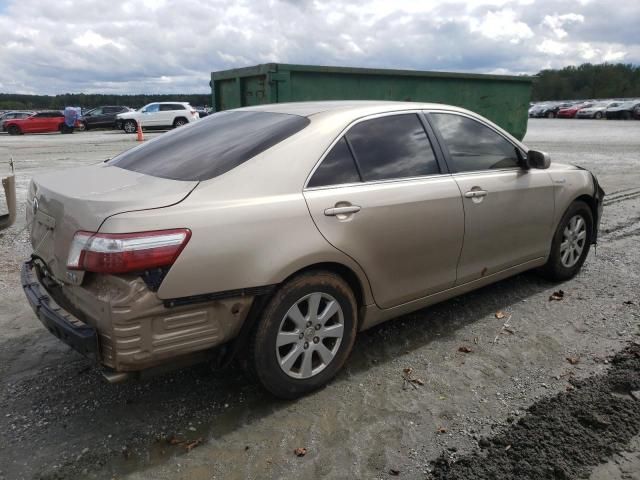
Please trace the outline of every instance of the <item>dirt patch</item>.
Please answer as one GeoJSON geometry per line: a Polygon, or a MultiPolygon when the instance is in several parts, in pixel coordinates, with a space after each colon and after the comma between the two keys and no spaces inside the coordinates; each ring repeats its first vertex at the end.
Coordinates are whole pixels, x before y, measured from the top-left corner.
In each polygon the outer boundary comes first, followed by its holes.
{"type": "Polygon", "coordinates": [[[582,380],[574,380],[569,391],[536,403],[530,407],[526,416],[502,433],[490,438],[482,438],[479,443],[481,450],[457,459],[454,454],[444,453],[434,463],[433,478],[446,480],[467,479],[568,479],[587,476],[594,467],[625,448],[632,438],[640,432],[640,344],[635,343],[616,355],[608,372],[582,380]]]}

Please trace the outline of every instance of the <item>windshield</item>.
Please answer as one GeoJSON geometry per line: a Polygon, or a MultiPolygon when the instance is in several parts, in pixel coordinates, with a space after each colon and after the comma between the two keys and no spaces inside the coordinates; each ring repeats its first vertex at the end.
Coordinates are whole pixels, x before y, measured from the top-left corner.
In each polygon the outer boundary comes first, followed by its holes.
{"type": "Polygon", "coordinates": [[[149,175],[176,180],[193,181],[204,181],[223,174],[301,130],[309,124],[309,118],[296,115],[266,112],[246,111],[229,111],[216,113],[189,125],[164,134],[156,139],[125,152],[107,162],[111,165],[149,175]]]}

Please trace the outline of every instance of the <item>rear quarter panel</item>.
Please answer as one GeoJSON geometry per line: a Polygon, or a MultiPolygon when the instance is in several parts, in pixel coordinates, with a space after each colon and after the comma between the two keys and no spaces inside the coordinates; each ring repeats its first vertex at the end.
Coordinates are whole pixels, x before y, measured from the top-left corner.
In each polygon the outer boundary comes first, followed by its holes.
{"type": "Polygon", "coordinates": [[[335,262],[350,268],[358,277],[363,288],[364,303],[373,303],[368,281],[363,271],[357,263],[328,243],[315,226],[302,193],[304,182],[317,160],[340,131],[340,126],[319,124],[315,129],[308,128],[220,176],[201,183],[184,201],[171,207],[118,214],[106,220],[99,230],[112,233],[177,228],[188,228],[192,230],[192,238],[170,270],[158,291],[158,297],[165,299],[276,284],[302,268],[318,263],[335,262]]]}

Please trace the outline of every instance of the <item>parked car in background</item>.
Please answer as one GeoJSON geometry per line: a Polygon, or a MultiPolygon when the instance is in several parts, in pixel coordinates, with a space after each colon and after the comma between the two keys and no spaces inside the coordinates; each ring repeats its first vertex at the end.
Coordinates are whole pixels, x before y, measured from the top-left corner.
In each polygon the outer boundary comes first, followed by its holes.
{"type": "Polygon", "coordinates": [[[187,102],[155,102],[147,105],[136,111],[121,113],[116,115],[116,128],[124,130],[127,133],[135,133],[139,124],[144,128],[172,128],[179,127],[199,119],[197,111],[187,102]]]}
{"type": "Polygon", "coordinates": [[[633,113],[634,118],[640,120],[640,105],[639,105],[634,108],[633,113]]]}
{"type": "Polygon", "coordinates": [[[536,116],[540,118],[556,118],[559,110],[565,108],[572,106],[572,103],[550,103],[547,104],[536,112],[536,116]]]}
{"type": "Polygon", "coordinates": [[[28,133],[33,133],[62,132],[65,120],[63,112],[59,111],[43,111],[35,113],[28,117],[21,119],[13,119],[5,121],[4,124],[7,132],[12,135],[18,135],[28,133]]]}
{"type": "Polygon", "coordinates": [[[129,107],[123,106],[101,106],[85,112],[81,117],[80,122],[83,128],[87,130],[95,128],[114,128],[117,114],[133,111],[129,107]]]}
{"type": "Polygon", "coordinates": [[[577,112],[575,118],[583,118],[600,119],[604,117],[607,108],[619,105],[622,102],[608,101],[601,101],[595,103],[589,107],[581,109],[577,112]]]}
{"type": "Polygon", "coordinates": [[[2,131],[6,131],[4,124],[5,121],[14,119],[18,119],[27,118],[35,113],[31,111],[10,111],[4,113],[0,115],[0,126],[2,131]]]}
{"type": "Polygon", "coordinates": [[[606,109],[605,113],[606,119],[618,119],[629,120],[633,118],[633,112],[636,107],[640,106],[640,100],[635,100],[631,101],[626,101],[614,106],[614,104],[606,109]]]}
{"type": "Polygon", "coordinates": [[[535,104],[529,108],[528,114],[530,118],[537,118],[540,116],[539,113],[540,112],[546,108],[547,108],[547,103],[542,103],[538,104],[535,104]]]}
{"type": "Polygon", "coordinates": [[[293,398],[323,386],[335,376],[350,355],[357,332],[382,322],[539,266],[549,279],[566,280],[577,274],[596,240],[604,193],[590,171],[569,165],[551,164],[548,154],[532,150],[487,119],[465,109],[438,104],[370,101],[330,101],[264,105],[220,112],[127,151],[106,162],[35,176],[29,186],[27,216],[34,255],[22,267],[22,283],[27,299],[47,329],[75,349],[103,365],[108,379],[119,382],[155,366],[184,365],[179,360],[231,359],[234,354],[276,397],[293,398]]]}
{"type": "Polygon", "coordinates": [[[196,106],[195,109],[198,113],[199,114],[199,118],[203,118],[209,115],[209,109],[205,107],[196,106]]]}
{"type": "Polygon", "coordinates": [[[590,102],[585,103],[581,103],[572,105],[568,107],[565,107],[558,110],[557,115],[558,118],[574,118],[579,110],[583,108],[588,108],[594,104],[590,102]]]}

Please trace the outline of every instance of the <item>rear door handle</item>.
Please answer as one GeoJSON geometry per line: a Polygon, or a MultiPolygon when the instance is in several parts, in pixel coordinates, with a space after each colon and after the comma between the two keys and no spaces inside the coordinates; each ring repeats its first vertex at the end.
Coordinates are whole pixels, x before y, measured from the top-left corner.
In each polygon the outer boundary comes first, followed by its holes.
{"type": "Polygon", "coordinates": [[[355,205],[350,205],[348,206],[334,207],[325,209],[324,212],[325,216],[331,216],[346,215],[356,213],[360,211],[362,207],[355,205]]]}
{"type": "Polygon", "coordinates": [[[472,198],[483,197],[487,196],[488,192],[484,190],[472,190],[467,192],[463,195],[467,198],[472,198]]]}

